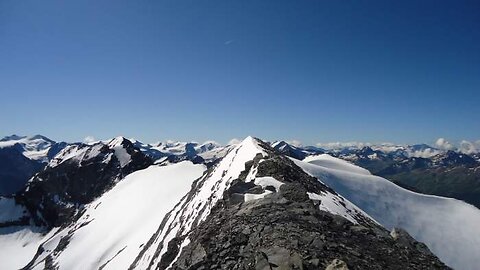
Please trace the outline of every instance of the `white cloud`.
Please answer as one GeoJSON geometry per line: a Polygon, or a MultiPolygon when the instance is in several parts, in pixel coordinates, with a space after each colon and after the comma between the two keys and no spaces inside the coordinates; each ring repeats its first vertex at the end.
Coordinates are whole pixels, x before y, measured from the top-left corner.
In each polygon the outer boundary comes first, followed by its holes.
{"type": "Polygon", "coordinates": [[[353,142],[337,142],[321,143],[317,143],[316,146],[329,150],[335,149],[348,148],[362,148],[366,146],[370,146],[372,145],[371,143],[367,143],[359,142],[351,141],[353,142]]]}
{"type": "Polygon", "coordinates": [[[476,153],[480,152],[480,140],[476,141],[477,142],[472,142],[464,140],[463,139],[460,143],[459,149],[458,150],[463,153],[468,154],[476,153]]]}
{"type": "Polygon", "coordinates": [[[455,147],[448,141],[444,138],[438,138],[435,143],[435,146],[440,149],[443,150],[454,150],[455,147]]]}
{"type": "Polygon", "coordinates": [[[439,138],[435,141],[434,148],[428,148],[416,151],[412,151],[405,147],[408,145],[388,143],[390,142],[379,143],[359,142],[355,141],[341,142],[317,143],[316,146],[323,148],[327,150],[338,150],[348,148],[360,149],[364,147],[371,147],[375,150],[380,150],[386,152],[390,152],[395,151],[401,149],[406,149],[410,157],[421,157],[428,158],[441,153],[444,151],[452,150],[461,152],[467,154],[480,153],[480,140],[475,141],[471,141],[463,140],[458,143],[452,143],[444,138],[439,138]]]}
{"type": "Polygon", "coordinates": [[[302,147],[303,145],[301,141],[297,140],[293,139],[295,140],[290,140],[286,141],[287,143],[296,147],[302,147]]]}
{"type": "Polygon", "coordinates": [[[224,42],[224,45],[229,45],[235,41],[233,40],[228,40],[224,42]]]}
{"type": "Polygon", "coordinates": [[[238,138],[235,138],[231,139],[228,143],[228,145],[235,145],[241,143],[241,140],[237,139],[238,138]]]}
{"type": "Polygon", "coordinates": [[[440,150],[435,149],[431,148],[426,148],[428,149],[413,151],[415,152],[410,152],[408,153],[410,157],[414,157],[429,158],[439,154],[443,152],[440,150]]]}
{"type": "Polygon", "coordinates": [[[86,144],[92,143],[96,141],[98,141],[92,136],[88,136],[84,138],[84,143],[88,143],[86,144]]]}

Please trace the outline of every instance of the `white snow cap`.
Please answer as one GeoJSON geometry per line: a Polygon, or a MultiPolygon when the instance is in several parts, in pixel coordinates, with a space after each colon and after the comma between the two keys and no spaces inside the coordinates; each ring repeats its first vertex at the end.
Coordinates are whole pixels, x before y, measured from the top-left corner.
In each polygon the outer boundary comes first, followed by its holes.
{"type": "MultiPolygon", "coordinates": [[[[153,263],[156,265],[166,251],[168,247],[167,243],[178,234],[183,235],[187,235],[195,224],[204,220],[210,213],[212,208],[218,200],[222,198],[225,191],[229,188],[232,181],[238,178],[241,172],[245,170],[245,163],[251,160],[259,153],[266,155],[265,151],[259,146],[257,140],[250,136],[243,140],[240,144],[230,150],[228,154],[216,165],[211,173],[202,177],[197,184],[195,193],[188,201],[186,196],[175,208],[160,234],[156,236],[152,246],[143,254],[135,268],[136,269],[143,269],[150,264],[151,258],[155,257],[157,247],[163,243],[163,247],[153,263]]],[[[180,244],[180,250],[187,245],[189,241],[187,236],[184,241],[180,244]]]]}
{"type": "Polygon", "coordinates": [[[111,140],[108,145],[111,148],[115,151],[115,155],[116,157],[119,161],[122,168],[126,166],[131,161],[131,157],[126,150],[123,145],[124,140],[126,140],[124,137],[120,136],[111,140]]]}
{"type": "Polygon", "coordinates": [[[5,140],[0,141],[0,148],[8,147],[12,147],[16,144],[20,145],[23,149],[22,154],[29,159],[44,162],[48,162],[48,151],[54,143],[54,142],[44,136],[38,135],[28,137],[26,136],[18,136],[15,135],[4,138],[5,140]]]}

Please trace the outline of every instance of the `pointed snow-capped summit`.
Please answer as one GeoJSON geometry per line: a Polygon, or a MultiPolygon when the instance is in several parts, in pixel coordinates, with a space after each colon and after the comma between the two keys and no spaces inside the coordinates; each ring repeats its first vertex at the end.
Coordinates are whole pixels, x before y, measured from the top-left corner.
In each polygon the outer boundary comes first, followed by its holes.
{"type": "MultiPolygon", "coordinates": [[[[170,241],[176,241],[176,249],[181,248],[188,244],[187,236],[191,229],[204,220],[210,213],[212,209],[230,186],[232,181],[236,180],[245,169],[246,163],[252,160],[257,156],[266,156],[266,152],[260,144],[260,141],[249,135],[239,144],[232,148],[224,158],[212,168],[201,178],[195,181],[190,192],[182,200],[171,212],[165,219],[165,223],[159,228],[157,232],[148,242],[136,260],[132,265],[132,269],[144,269],[160,264],[163,256],[172,245],[170,241]]],[[[174,259],[169,257],[170,262],[174,259]]],[[[164,260],[163,265],[167,262],[164,260]]]]}
{"type": "MultiPolygon", "coordinates": [[[[170,267],[174,269],[184,269],[198,265],[188,259],[192,256],[191,252],[201,240],[197,231],[214,227],[220,234],[227,228],[217,225],[224,222],[216,220],[217,216],[232,211],[242,213],[258,204],[273,205],[299,200],[312,206],[316,205],[318,211],[322,210],[343,217],[353,223],[377,227],[376,223],[359,209],[314,178],[306,174],[289,159],[280,154],[263,141],[250,136],[229,151],[227,155],[201,178],[195,181],[190,192],[182,200],[165,218],[158,230],[147,243],[142,251],[130,267],[132,269],[166,269],[170,267]]],[[[248,222],[239,228],[258,224],[248,222]]],[[[244,253],[245,256],[256,256],[252,253],[244,253]]],[[[214,251],[208,251],[212,254],[219,254],[214,251]]],[[[229,268],[226,266],[220,268],[229,268]]]]}
{"type": "MultiPolygon", "coordinates": [[[[60,269],[167,269],[231,269],[235,267],[245,269],[261,269],[275,265],[281,268],[325,269],[332,260],[342,258],[346,264],[365,268],[379,268],[424,269],[430,267],[445,268],[433,255],[415,249],[415,245],[398,246],[392,241],[405,242],[404,234],[395,234],[395,239],[359,208],[314,177],[310,176],[291,160],[260,140],[249,136],[240,143],[230,148],[225,156],[201,175],[206,166],[195,165],[188,161],[166,166],[152,166],[129,175],[83,207],[72,209],[78,213],[60,228],[51,232],[25,269],[47,268],[54,265],[60,269]],[[177,192],[168,192],[161,186],[169,182],[169,190],[176,186],[177,192]],[[78,254],[82,254],[84,264],[78,264],[78,254]],[[105,236],[97,245],[98,235],[105,236]],[[182,198],[180,193],[188,192],[182,198]]],[[[96,164],[104,164],[102,159],[91,159],[71,158],[48,170],[55,170],[53,176],[44,175],[34,183],[48,183],[43,186],[45,194],[60,194],[50,186],[63,187],[64,183],[53,183],[51,179],[68,173],[60,168],[78,170],[96,164]]],[[[107,171],[125,170],[133,161],[122,169],[115,157],[115,151],[105,143],[102,150],[111,156],[111,167],[89,175],[99,175],[107,171]]],[[[56,215],[73,216],[66,211],[75,203],[68,199],[78,194],[67,193],[70,197],[52,197],[61,210],[56,215]]],[[[48,196],[37,201],[40,219],[49,215],[43,208],[53,209],[48,196]]],[[[77,178],[75,183],[82,182],[82,178],[77,178]]],[[[65,178],[76,177],[68,174],[65,178]]],[[[91,155],[84,152],[81,156],[91,155]]]]}
{"type": "Polygon", "coordinates": [[[305,158],[308,154],[304,151],[295,146],[291,145],[284,141],[277,141],[272,144],[272,147],[281,153],[294,158],[301,160],[305,158]]]}
{"type": "Polygon", "coordinates": [[[346,258],[350,264],[365,268],[380,264],[372,259],[367,261],[358,260],[358,254],[375,257],[380,256],[387,267],[407,267],[418,264],[424,267],[435,265],[441,268],[443,264],[431,254],[419,252],[410,247],[405,248],[406,252],[412,252],[413,261],[401,262],[400,248],[392,246],[390,234],[360,209],[315,178],[307,174],[291,160],[261,141],[252,137],[247,137],[192,186],[192,190],[165,219],[163,225],[150,240],[130,268],[137,269],[212,269],[251,268],[262,269],[272,265],[287,269],[295,268],[324,269],[328,264],[325,259],[346,258]],[[332,248],[340,245],[349,247],[345,249],[332,248]],[[385,250],[397,250],[389,253],[385,250]]]}
{"type": "Polygon", "coordinates": [[[145,155],[129,141],[122,137],[118,137],[106,143],[101,142],[91,145],[81,143],[69,145],[61,151],[49,162],[47,167],[30,179],[23,191],[17,197],[30,211],[35,222],[50,227],[60,225],[71,217],[82,205],[90,202],[102,194],[127,175],[137,170],[146,168],[153,163],[151,159],[145,155]]]}
{"type": "Polygon", "coordinates": [[[302,160],[306,157],[312,155],[316,155],[324,153],[325,152],[321,149],[314,147],[310,146],[306,147],[295,146],[284,141],[277,141],[271,144],[271,146],[276,150],[283,154],[291,157],[297,159],[302,160]]]}
{"type": "Polygon", "coordinates": [[[134,148],[134,144],[127,139],[121,136],[120,136],[113,139],[107,144],[109,148],[114,150],[115,151],[115,155],[117,159],[120,163],[120,165],[122,168],[129,164],[132,160],[130,152],[134,151],[132,152],[139,151],[134,148]]]}
{"type": "Polygon", "coordinates": [[[128,139],[122,136],[118,136],[116,137],[111,139],[107,141],[107,143],[108,147],[113,148],[120,146],[124,147],[128,147],[134,145],[134,143],[128,139]]]}

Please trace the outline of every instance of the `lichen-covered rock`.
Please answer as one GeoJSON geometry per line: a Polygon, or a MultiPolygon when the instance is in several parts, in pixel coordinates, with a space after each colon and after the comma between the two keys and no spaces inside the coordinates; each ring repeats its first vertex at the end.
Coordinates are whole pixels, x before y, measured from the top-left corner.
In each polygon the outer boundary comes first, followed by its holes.
{"type": "Polygon", "coordinates": [[[343,261],[339,259],[335,259],[324,269],[327,270],[349,270],[349,269],[346,263],[343,261]]]}

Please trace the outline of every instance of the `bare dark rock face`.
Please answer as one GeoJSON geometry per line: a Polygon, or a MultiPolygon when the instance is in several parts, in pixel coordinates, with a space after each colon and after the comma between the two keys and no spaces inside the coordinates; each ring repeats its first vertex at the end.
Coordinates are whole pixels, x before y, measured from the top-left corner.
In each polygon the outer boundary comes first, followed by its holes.
{"type": "Polygon", "coordinates": [[[449,269],[430,252],[397,241],[389,236],[388,232],[378,227],[373,228],[354,224],[339,216],[335,216],[320,210],[307,198],[299,196],[306,191],[292,185],[284,185],[279,192],[261,199],[237,205],[230,205],[219,203],[210,217],[195,230],[189,237],[192,241],[182,252],[173,269],[336,269],[449,269]],[[331,262],[340,258],[349,268],[332,268],[331,262]]]}
{"type": "MultiPolygon", "coordinates": [[[[188,235],[190,242],[180,253],[172,268],[177,270],[222,269],[253,269],[257,270],[276,269],[432,269],[449,269],[422,244],[417,242],[404,231],[397,230],[393,237],[384,228],[367,218],[357,218],[358,223],[355,224],[343,217],[320,210],[318,203],[310,199],[306,192],[319,193],[323,191],[334,192],[316,179],[308,175],[287,158],[271,152],[265,160],[259,157],[246,164],[246,172],[253,166],[258,166],[258,176],[271,176],[284,183],[279,189],[259,199],[246,201],[242,197],[245,193],[258,194],[257,186],[249,182],[244,182],[247,173],[243,172],[212,210],[211,214],[188,235]]],[[[162,259],[157,269],[165,269],[170,265],[172,254],[169,261],[162,259]]],[[[174,242],[169,251],[178,252],[179,247],[174,242]]]]}
{"type": "MultiPolygon", "coordinates": [[[[143,154],[140,150],[136,149],[130,141],[124,139],[122,145],[131,158],[130,162],[126,165],[122,167],[120,162],[114,154],[115,150],[105,145],[102,146],[97,154],[92,158],[84,161],[76,159],[67,160],[53,167],[47,167],[42,171],[36,174],[31,181],[29,181],[23,191],[16,195],[16,200],[27,207],[34,221],[37,225],[41,225],[49,227],[57,226],[61,226],[80,210],[82,205],[89,203],[109,189],[119,180],[123,178],[130,173],[150,166],[153,162],[150,158],[143,154]],[[108,154],[112,158],[107,158],[108,154]]],[[[92,146],[85,145],[81,147],[87,148],[92,146]]]]}

